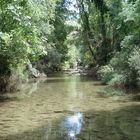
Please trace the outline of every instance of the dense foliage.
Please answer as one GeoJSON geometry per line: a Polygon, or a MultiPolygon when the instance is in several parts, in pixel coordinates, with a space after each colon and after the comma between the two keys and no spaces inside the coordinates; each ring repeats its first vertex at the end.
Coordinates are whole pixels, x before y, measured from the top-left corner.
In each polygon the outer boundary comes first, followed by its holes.
{"type": "Polygon", "coordinates": [[[140,49],[139,51],[140,37],[139,39],[140,29],[139,25],[140,17],[139,15],[140,11],[140,7],[139,9],[140,1],[138,0],[134,1],[122,1],[121,6],[122,4],[122,8],[121,10],[118,14],[118,19],[123,23],[119,25],[119,28],[121,28],[120,34],[122,37],[122,39],[120,41],[120,50],[117,50],[119,51],[113,53],[114,55],[108,63],[110,63],[106,66],[101,67],[100,73],[103,81],[106,83],[108,83],[114,85],[126,87],[127,86],[139,86],[139,76],[140,78],[139,72],[140,64],[139,66],[140,56],[140,49]],[[122,32],[123,30],[123,34],[122,32]]]}
{"type": "Polygon", "coordinates": [[[140,79],[140,38],[140,0],[66,0],[6,0],[0,0],[0,58],[0,77],[9,76],[15,74],[19,76],[23,79],[29,74],[29,69],[34,67],[42,72],[48,73],[54,71],[59,71],[63,69],[73,68],[77,68],[78,65],[88,68],[95,67],[99,69],[98,73],[103,83],[124,87],[129,86],[138,86],[140,79]]]}
{"type": "Polygon", "coordinates": [[[51,27],[49,22],[51,17],[52,18],[53,18],[53,14],[55,10],[55,7],[56,1],[52,1],[48,2],[43,0],[10,0],[4,1],[6,0],[0,0],[0,23],[1,21],[0,30],[0,77],[1,79],[0,86],[5,89],[8,83],[9,79],[12,75],[16,75],[23,79],[24,79],[27,72],[26,69],[27,66],[37,60],[41,55],[45,55],[46,54],[45,43],[47,39],[47,34],[50,34],[51,30],[52,27],[51,27]],[[46,30],[45,32],[45,28],[47,28],[46,30]],[[4,77],[6,76],[7,78],[4,77]]]}
{"type": "Polygon", "coordinates": [[[84,65],[93,66],[98,66],[99,70],[98,74],[100,75],[101,80],[105,83],[117,86],[125,87],[128,86],[138,86],[139,82],[139,64],[140,52],[139,48],[140,40],[140,25],[139,27],[140,19],[140,0],[115,0],[117,1],[109,0],[93,0],[89,1],[85,0],[78,0],[77,2],[79,10],[80,17],[79,21],[81,24],[81,35],[79,39],[83,47],[81,53],[83,55],[84,61],[82,61],[84,65]]]}
{"type": "Polygon", "coordinates": [[[39,37],[38,30],[33,20],[33,12],[27,0],[21,0],[15,1],[17,0],[7,1],[3,1],[5,0],[1,1],[0,2],[0,6],[1,4],[0,11],[0,19],[1,23],[0,28],[0,58],[1,56],[0,63],[0,74],[10,74],[20,66],[20,67],[25,64],[27,64],[30,59],[34,59],[38,57],[39,55],[43,53],[43,47],[41,43],[41,41],[39,37]]]}

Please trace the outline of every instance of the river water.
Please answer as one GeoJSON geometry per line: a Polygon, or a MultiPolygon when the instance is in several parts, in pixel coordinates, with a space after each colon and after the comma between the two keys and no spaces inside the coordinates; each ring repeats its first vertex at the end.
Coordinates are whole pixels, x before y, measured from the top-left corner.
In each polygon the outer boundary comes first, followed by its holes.
{"type": "Polygon", "coordinates": [[[140,140],[140,101],[136,98],[130,98],[130,95],[120,96],[105,97],[98,94],[105,89],[105,86],[101,86],[98,81],[93,81],[92,79],[84,77],[63,75],[64,76],[53,76],[47,79],[47,80],[32,87],[33,88],[32,92],[24,91],[24,93],[18,93],[20,98],[14,98],[10,100],[0,101],[0,140],[140,140]]]}

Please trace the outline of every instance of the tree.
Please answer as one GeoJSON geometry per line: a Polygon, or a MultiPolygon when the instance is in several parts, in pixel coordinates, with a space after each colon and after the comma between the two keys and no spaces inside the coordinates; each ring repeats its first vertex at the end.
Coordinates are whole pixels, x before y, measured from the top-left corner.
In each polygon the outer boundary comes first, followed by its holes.
{"type": "MultiPolygon", "coordinates": [[[[50,26],[48,25],[48,32],[45,34],[43,31],[43,28],[44,22],[46,26],[49,22],[50,20],[46,14],[45,11],[50,10],[46,13],[49,13],[52,17],[53,15],[53,9],[47,7],[51,6],[54,7],[56,1],[50,1],[48,4],[46,1],[30,0],[1,0],[0,3],[0,23],[1,21],[0,30],[0,58],[1,56],[0,63],[0,77],[4,77],[6,76],[8,81],[12,74],[19,75],[21,79],[22,78],[24,77],[24,73],[26,69],[26,66],[31,62],[35,61],[42,55],[46,54],[44,43],[46,40],[46,34],[48,34],[49,34],[50,26]]],[[[3,78],[3,80],[1,78],[1,81],[3,81],[6,78],[3,78]]],[[[4,85],[6,86],[8,83],[4,85]]]]}

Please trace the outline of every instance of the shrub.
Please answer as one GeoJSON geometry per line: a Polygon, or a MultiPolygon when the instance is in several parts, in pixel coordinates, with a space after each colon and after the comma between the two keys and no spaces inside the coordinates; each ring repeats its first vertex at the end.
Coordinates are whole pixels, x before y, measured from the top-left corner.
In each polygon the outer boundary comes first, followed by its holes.
{"type": "Polygon", "coordinates": [[[102,84],[107,84],[113,77],[114,70],[112,66],[110,65],[105,65],[107,66],[102,66],[98,72],[98,74],[100,75],[101,81],[104,83],[102,84]]]}
{"type": "Polygon", "coordinates": [[[110,86],[111,85],[117,87],[125,87],[126,81],[127,81],[127,77],[125,75],[117,74],[116,73],[112,76],[114,77],[108,82],[110,86]]]}
{"type": "Polygon", "coordinates": [[[119,87],[125,87],[132,86],[130,87],[137,86],[138,84],[138,80],[140,80],[140,50],[139,50],[135,48],[135,49],[131,47],[124,47],[121,52],[116,53],[116,54],[111,60],[108,65],[101,67],[99,71],[100,76],[103,83],[108,84],[112,86],[119,87]]]}
{"type": "Polygon", "coordinates": [[[140,48],[136,47],[135,48],[131,55],[129,59],[129,65],[136,71],[137,75],[137,80],[139,84],[140,82],[140,48]]]}

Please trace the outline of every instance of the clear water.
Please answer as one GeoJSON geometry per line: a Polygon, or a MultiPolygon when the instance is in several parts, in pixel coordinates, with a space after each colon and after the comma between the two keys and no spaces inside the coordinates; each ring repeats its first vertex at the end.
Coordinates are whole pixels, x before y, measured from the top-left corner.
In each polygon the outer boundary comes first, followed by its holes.
{"type": "Polygon", "coordinates": [[[64,75],[62,76],[55,76],[48,78],[45,82],[37,84],[31,85],[32,87],[31,91],[26,90],[22,93],[18,93],[19,98],[15,98],[11,100],[6,100],[0,103],[0,140],[140,140],[140,104],[139,100],[132,99],[125,96],[101,97],[98,93],[106,87],[100,85],[98,81],[94,81],[89,78],[77,76],[70,76],[64,75]]]}

